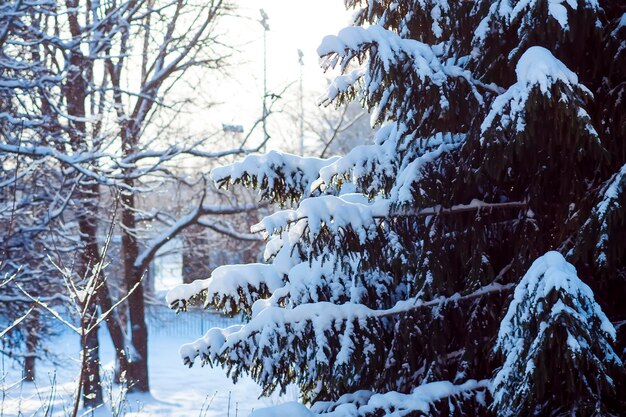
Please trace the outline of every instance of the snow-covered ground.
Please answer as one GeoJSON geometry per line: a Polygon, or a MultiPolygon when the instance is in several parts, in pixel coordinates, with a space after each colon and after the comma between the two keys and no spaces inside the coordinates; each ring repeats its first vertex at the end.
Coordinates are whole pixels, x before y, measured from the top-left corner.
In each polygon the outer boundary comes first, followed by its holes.
{"type": "MultiPolygon", "coordinates": [[[[122,406],[127,416],[138,417],[158,416],[201,417],[247,417],[252,410],[296,399],[298,394],[294,388],[284,396],[258,399],[261,389],[250,378],[244,378],[234,385],[223,370],[196,366],[190,369],[183,365],[178,352],[180,344],[194,340],[198,335],[193,334],[183,337],[175,337],[157,332],[149,338],[149,358],[151,395],[128,394],[122,406]]],[[[3,355],[0,359],[0,417],[45,416],[65,416],[70,414],[75,387],[75,381],[79,372],[79,338],[67,331],[45,342],[45,347],[53,353],[53,359],[43,359],[37,362],[37,383],[21,382],[21,367],[17,362],[3,355]],[[51,410],[45,410],[50,402],[53,406],[51,410]],[[48,401],[52,395],[53,401],[48,401]]],[[[105,417],[117,414],[115,410],[119,400],[121,388],[111,383],[114,353],[107,331],[100,329],[101,349],[100,355],[103,366],[106,406],[96,411],[82,410],[78,415],[105,417]]]]}

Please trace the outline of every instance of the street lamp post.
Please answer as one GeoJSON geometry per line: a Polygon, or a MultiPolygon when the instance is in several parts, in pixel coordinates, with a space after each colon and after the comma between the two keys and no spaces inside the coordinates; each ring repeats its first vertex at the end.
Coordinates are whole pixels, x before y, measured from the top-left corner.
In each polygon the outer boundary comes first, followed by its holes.
{"type": "Polygon", "coordinates": [[[260,22],[264,29],[263,36],[263,104],[262,125],[264,138],[263,143],[263,147],[265,148],[269,139],[267,128],[267,118],[268,114],[267,103],[267,32],[270,30],[268,22],[269,19],[266,13],[263,9],[260,9],[261,18],[260,22]]]}
{"type": "Polygon", "coordinates": [[[300,95],[299,99],[300,111],[300,155],[303,156],[304,154],[304,118],[303,95],[303,65],[304,67],[303,57],[304,55],[301,49],[298,49],[299,62],[300,66],[300,76],[299,83],[300,95]]]}

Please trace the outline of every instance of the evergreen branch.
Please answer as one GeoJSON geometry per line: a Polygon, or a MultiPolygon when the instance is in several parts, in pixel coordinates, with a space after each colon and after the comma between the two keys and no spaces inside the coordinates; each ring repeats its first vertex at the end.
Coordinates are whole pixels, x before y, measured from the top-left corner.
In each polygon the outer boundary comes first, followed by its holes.
{"type": "MultiPolygon", "coordinates": [[[[220,338],[212,337],[208,334],[192,343],[181,346],[181,352],[185,363],[191,363],[202,351],[211,352],[215,355],[222,354],[226,349],[231,348],[244,340],[254,338],[255,335],[266,331],[268,316],[279,327],[290,325],[294,329],[294,325],[314,321],[324,322],[333,329],[335,328],[334,322],[357,320],[371,318],[384,318],[424,308],[438,307],[448,303],[457,303],[481,297],[489,294],[512,290],[516,286],[512,284],[501,285],[503,284],[492,283],[465,295],[458,293],[448,296],[441,296],[428,301],[424,301],[416,297],[398,302],[392,308],[381,310],[374,310],[362,304],[352,303],[347,303],[339,305],[329,302],[318,302],[314,304],[302,304],[292,308],[287,308],[276,306],[269,306],[262,310],[248,323],[234,330],[234,328],[224,329],[212,329],[211,332],[217,332],[221,334],[220,338]]],[[[176,293],[172,298],[182,299],[176,293]]]]}
{"type": "MultiPolygon", "coordinates": [[[[455,397],[467,397],[471,391],[491,390],[491,379],[478,380],[471,379],[457,385],[449,381],[438,381],[426,383],[417,387],[409,394],[393,391],[381,393],[376,393],[372,391],[359,390],[359,395],[347,394],[341,397],[337,401],[315,404],[311,410],[301,404],[297,404],[298,415],[305,415],[313,417],[322,417],[329,415],[336,417],[361,417],[375,415],[390,415],[392,414],[379,414],[380,411],[386,411],[392,406],[394,411],[393,415],[432,415],[434,403],[441,401],[450,400],[455,397]]],[[[294,409],[290,407],[289,412],[281,413],[279,407],[272,408],[270,415],[293,415],[294,409]]],[[[267,416],[267,410],[262,409],[250,415],[253,417],[267,416]]]]}
{"type": "Polygon", "coordinates": [[[477,290],[471,293],[464,295],[458,292],[448,297],[442,296],[436,298],[429,301],[423,301],[418,298],[413,298],[399,302],[393,307],[387,310],[371,310],[375,313],[370,316],[373,317],[386,317],[427,307],[434,307],[449,303],[456,303],[473,299],[478,298],[491,293],[508,291],[514,288],[515,284],[504,284],[492,283],[477,290]]]}
{"type": "Polygon", "coordinates": [[[454,206],[447,208],[440,205],[422,209],[420,209],[414,212],[409,211],[405,211],[394,213],[390,213],[391,218],[392,217],[416,216],[417,217],[439,215],[450,215],[474,211],[487,211],[507,209],[520,209],[528,207],[528,201],[519,201],[500,203],[488,203],[478,200],[473,200],[468,204],[454,205],[454,206]]]}
{"type": "MultiPolygon", "coordinates": [[[[351,203],[334,196],[335,199],[340,200],[342,205],[341,209],[354,209],[360,212],[359,218],[363,226],[367,226],[362,220],[368,216],[372,221],[403,217],[421,217],[443,215],[452,215],[475,211],[488,211],[508,209],[521,209],[527,207],[528,203],[524,201],[500,203],[487,203],[476,199],[467,204],[456,205],[446,208],[441,205],[414,210],[405,208],[393,209],[389,208],[388,201],[381,200],[368,205],[359,203],[351,203]]],[[[292,224],[309,218],[308,210],[301,205],[298,209],[290,209],[279,212],[265,218],[259,223],[250,227],[253,233],[263,232],[269,234],[278,232],[287,228],[292,224]],[[271,226],[269,231],[267,225],[271,226]]],[[[319,219],[323,217],[332,221],[321,221],[328,226],[332,223],[334,229],[350,227],[350,223],[338,224],[333,213],[327,209],[323,216],[319,213],[320,207],[316,205],[310,207],[316,211],[315,218],[319,219]]],[[[331,196],[324,196],[330,199],[331,196]]]]}

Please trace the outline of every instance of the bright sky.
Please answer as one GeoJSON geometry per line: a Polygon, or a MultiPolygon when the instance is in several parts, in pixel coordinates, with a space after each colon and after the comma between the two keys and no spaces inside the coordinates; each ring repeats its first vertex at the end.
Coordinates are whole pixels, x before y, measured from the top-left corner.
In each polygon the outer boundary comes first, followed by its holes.
{"type": "MultiPolygon", "coordinates": [[[[227,25],[228,37],[238,44],[243,53],[235,59],[241,62],[231,72],[231,77],[219,86],[217,93],[222,97],[221,101],[226,102],[221,108],[222,123],[241,124],[247,131],[253,122],[261,113],[263,70],[263,28],[259,21],[261,17],[259,9],[263,8],[269,17],[270,30],[267,34],[267,56],[268,88],[269,92],[277,92],[292,82],[291,93],[297,95],[300,70],[297,50],[301,49],[304,54],[304,91],[322,92],[325,85],[325,75],[320,68],[316,50],[325,35],[335,34],[349,23],[351,13],[345,9],[343,0],[235,0],[241,14],[250,19],[235,19],[227,25]]],[[[305,99],[315,100],[305,95],[305,99]]]]}
{"type": "MultiPolygon", "coordinates": [[[[272,82],[279,83],[291,78],[297,78],[299,71],[297,48],[304,52],[305,70],[305,78],[319,83],[323,76],[318,64],[316,50],[325,35],[334,34],[347,25],[351,14],[345,10],[343,0],[317,0],[313,1],[295,0],[239,0],[240,7],[256,19],[260,17],[259,9],[263,8],[269,17],[270,30],[268,34],[268,71],[272,82]]],[[[249,29],[258,31],[255,49],[259,52],[257,57],[258,62],[262,63],[262,25],[257,23],[249,29]]]]}
{"type": "MultiPolygon", "coordinates": [[[[190,118],[200,131],[208,124],[226,123],[243,125],[247,132],[253,123],[262,113],[263,71],[263,28],[259,21],[261,16],[259,9],[263,8],[268,15],[270,29],[267,40],[268,91],[277,92],[290,83],[292,94],[298,94],[300,67],[297,50],[301,49],[304,54],[303,82],[305,91],[322,94],[326,85],[324,72],[320,68],[316,50],[325,35],[334,34],[349,24],[351,13],[346,11],[342,0],[236,0],[241,14],[248,16],[249,20],[238,18],[229,20],[225,26],[229,41],[240,45],[241,54],[233,58],[242,62],[230,71],[230,77],[225,80],[203,80],[196,88],[209,99],[218,99],[224,103],[216,110],[210,109],[207,114],[195,113],[190,118]]],[[[181,282],[182,267],[180,254],[170,254],[158,258],[156,284],[157,290],[168,289],[181,282]]],[[[309,107],[314,105],[317,95],[304,95],[309,107]]],[[[166,253],[181,243],[174,239],[162,252],[166,253]]],[[[280,140],[275,140],[269,147],[281,147],[280,140]]],[[[259,127],[255,136],[260,139],[263,132],[259,127]]]]}

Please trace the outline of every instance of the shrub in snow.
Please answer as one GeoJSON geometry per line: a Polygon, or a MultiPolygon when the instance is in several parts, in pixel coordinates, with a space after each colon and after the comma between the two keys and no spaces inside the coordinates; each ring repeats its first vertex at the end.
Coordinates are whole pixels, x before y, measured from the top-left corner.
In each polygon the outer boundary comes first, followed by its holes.
{"type": "Polygon", "coordinates": [[[266,237],[265,264],[219,267],[209,279],[174,289],[167,298],[175,309],[198,301],[228,313],[242,312],[248,320],[240,326],[210,330],[205,336],[180,348],[184,361],[223,366],[235,380],[246,372],[264,387],[265,394],[298,384],[304,404],[288,404],[256,415],[351,416],[418,415],[465,416],[551,414],[626,413],[622,385],[624,337],[609,324],[626,319],[624,233],[626,227],[624,169],[626,162],[626,119],[624,113],[626,47],[623,11],[611,2],[535,0],[347,0],[346,5],[355,9],[354,25],[324,39],[318,51],[326,69],[339,68],[342,73],[329,88],[327,102],[341,104],[358,98],[372,114],[372,122],[379,127],[373,143],[364,143],[338,159],[302,158],[277,152],[252,156],[213,171],[213,179],[222,187],[237,183],[258,189],[260,198],[282,207],[252,228],[266,237]],[[554,249],[566,255],[590,286],[580,283],[573,268],[554,252],[545,255],[524,275],[535,259],[554,249]],[[516,294],[506,316],[506,306],[515,286],[516,294]],[[560,384],[558,394],[547,389],[548,384],[560,384]],[[502,355],[493,355],[494,344],[502,355]]]}

